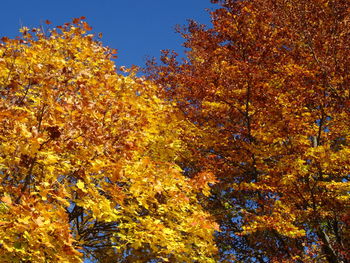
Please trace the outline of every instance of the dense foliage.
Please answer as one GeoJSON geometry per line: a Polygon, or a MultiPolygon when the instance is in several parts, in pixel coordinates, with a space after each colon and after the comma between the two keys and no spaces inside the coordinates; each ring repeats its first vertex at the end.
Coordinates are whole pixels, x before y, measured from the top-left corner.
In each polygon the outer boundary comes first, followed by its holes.
{"type": "Polygon", "coordinates": [[[218,9],[212,12],[212,29],[193,22],[180,30],[186,40],[187,60],[178,63],[176,54],[165,50],[161,60],[164,64],[149,63],[148,71],[151,78],[163,87],[165,97],[176,102],[188,119],[202,131],[203,135],[194,145],[196,149],[184,165],[190,172],[202,167],[213,170],[219,181],[213,188],[211,197],[200,201],[216,218],[222,230],[215,235],[220,252],[220,259],[226,262],[350,262],[350,184],[349,180],[350,156],[350,107],[349,71],[350,67],[350,2],[345,0],[257,0],[247,1],[227,0],[223,1],[212,1],[220,5],[218,9]]]}
{"type": "Polygon", "coordinates": [[[86,32],[91,28],[83,20],[75,19],[73,23],[45,32],[39,29],[21,28],[22,38],[16,39],[3,38],[0,48],[0,199],[0,262],[82,262],[83,257],[102,262],[148,262],[153,259],[159,262],[211,262],[216,250],[213,240],[213,233],[217,226],[207,213],[201,207],[197,199],[198,194],[209,195],[209,182],[214,183],[214,177],[207,171],[202,170],[191,179],[185,177],[176,163],[187,157],[190,151],[181,137],[196,138],[196,129],[172,104],[157,97],[157,87],[132,75],[126,77],[117,74],[112,58],[114,51],[104,47],[86,32]]]}
{"type": "Polygon", "coordinates": [[[350,76],[350,1],[344,0],[212,0],[217,8],[211,12],[212,28],[192,22],[179,30],[185,39],[186,58],[180,62],[174,52],[164,50],[160,64],[150,60],[147,67],[148,80],[136,77],[134,71],[119,75],[113,62],[114,50],[105,47],[88,32],[91,28],[82,18],[50,30],[21,28],[22,37],[15,39],[2,38],[0,52],[0,262],[81,262],[86,258],[98,262],[319,262],[343,263],[350,262],[350,76]]]}

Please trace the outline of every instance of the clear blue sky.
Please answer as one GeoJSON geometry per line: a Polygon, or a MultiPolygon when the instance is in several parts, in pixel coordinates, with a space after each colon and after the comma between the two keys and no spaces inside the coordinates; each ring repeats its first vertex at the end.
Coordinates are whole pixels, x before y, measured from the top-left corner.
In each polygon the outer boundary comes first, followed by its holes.
{"type": "Polygon", "coordinates": [[[144,66],[146,56],[152,56],[159,57],[160,49],[173,49],[179,52],[183,50],[181,46],[182,40],[179,34],[175,33],[174,28],[176,24],[186,24],[186,19],[193,19],[201,23],[209,24],[210,18],[206,9],[211,9],[216,7],[207,0],[89,0],[1,0],[0,32],[0,36],[13,37],[19,35],[18,31],[21,25],[29,27],[35,27],[43,24],[46,19],[51,20],[53,26],[59,25],[71,21],[72,18],[84,16],[87,18],[87,22],[93,27],[93,32],[97,33],[101,32],[103,36],[102,40],[104,44],[118,50],[118,55],[117,64],[129,67],[133,64],[141,66],[144,66]]]}

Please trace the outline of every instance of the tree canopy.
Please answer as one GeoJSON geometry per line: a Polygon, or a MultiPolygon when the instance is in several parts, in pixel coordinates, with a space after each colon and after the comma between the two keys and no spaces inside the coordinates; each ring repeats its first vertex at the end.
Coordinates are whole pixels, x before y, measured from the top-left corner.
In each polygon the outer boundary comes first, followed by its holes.
{"type": "Polygon", "coordinates": [[[349,262],[350,232],[349,134],[349,95],[349,35],[350,2],[327,0],[267,0],[240,1],[228,0],[224,1],[213,1],[220,7],[212,12],[212,27],[206,27],[191,20],[188,26],[179,29],[186,41],[187,55],[185,61],[179,62],[175,53],[165,50],[161,58],[162,64],[150,61],[147,69],[151,78],[163,87],[165,97],[173,99],[187,116],[204,134],[197,143],[196,150],[186,165],[194,168],[204,166],[213,171],[219,181],[203,204],[216,218],[222,230],[216,233],[216,240],[220,253],[220,258],[226,262],[349,262]]]}
{"type": "Polygon", "coordinates": [[[186,57],[181,61],[173,51],[164,50],[158,63],[154,60],[149,61],[146,68],[147,78],[139,78],[133,69],[122,74],[114,64],[115,51],[102,45],[83,18],[50,30],[21,28],[22,37],[14,39],[2,38],[0,50],[0,253],[2,262],[81,262],[86,259],[98,262],[244,262],[318,262],[343,263],[350,262],[350,88],[350,27],[350,2],[345,0],[212,0],[217,8],[211,12],[212,26],[204,26],[193,21],[177,29],[185,39],[186,57]]]}
{"type": "Polygon", "coordinates": [[[214,183],[214,177],[207,171],[202,171],[196,175],[197,180],[186,178],[177,163],[188,155],[189,151],[181,137],[196,137],[195,127],[171,103],[158,98],[156,86],[132,75],[124,76],[117,74],[112,58],[114,51],[103,46],[86,32],[91,28],[84,20],[76,19],[71,23],[45,33],[39,29],[22,28],[22,39],[3,39],[0,48],[0,150],[0,190],[1,194],[0,213],[0,246],[1,262],[82,262],[83,258],[95,259],[100,262],[147,262],[151,260],[175,262],[191,262],[195,259],[202,262],[211,262],[216,250],[213,240],[213,233],[218,227],[209,214],[202,209],[196,197],[199,192],[208,195],[210,181],[214,183]]]}

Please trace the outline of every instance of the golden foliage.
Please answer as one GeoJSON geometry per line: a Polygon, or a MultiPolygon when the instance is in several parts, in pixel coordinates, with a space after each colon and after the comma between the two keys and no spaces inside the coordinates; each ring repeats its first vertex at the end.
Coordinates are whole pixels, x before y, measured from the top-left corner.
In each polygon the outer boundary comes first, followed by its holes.
{"type": "Polygon", "coordinates": [[[193,127],[171,103],[157,97],[157,87],[149,82],[138,79],[133,72],[129,77],[117,74],[112,58],[115,52],[94,40],[94,36],[88,33],[89,25],[81,19],[75,19],[72,25],[68,23],[45,33],[38,29],[21,28],[23,37],[19,39],[4,38],[0,48],[0,188],[2,194],[0,206],[0,246],[1,262],[81,262],[84,257],[101,258],[108,255],[111,262],[146,262],[152,259],[175,262],[212,262],[212,256],[216,250],[213,240],[213,232],[218,226],[201,207],[196,197],[201,191],[208,192],[207,183],[213,183],[213,177],[201,177],[201,186],[197,187],[183,174],[178,164],[189,150],[181,138],[195,132],[193,127]]]}

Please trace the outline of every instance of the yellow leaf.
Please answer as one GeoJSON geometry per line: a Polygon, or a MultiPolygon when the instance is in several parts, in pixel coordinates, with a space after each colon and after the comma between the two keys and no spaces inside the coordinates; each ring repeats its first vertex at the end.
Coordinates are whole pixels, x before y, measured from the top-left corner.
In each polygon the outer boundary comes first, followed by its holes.
{"type": "Polygon", "coordinates": [[[79,179],[77,183],[76,184],[77,188],[81,190],[86,193],[88,191],[85,189],[85,185],[83,181],[79,179]]]}

